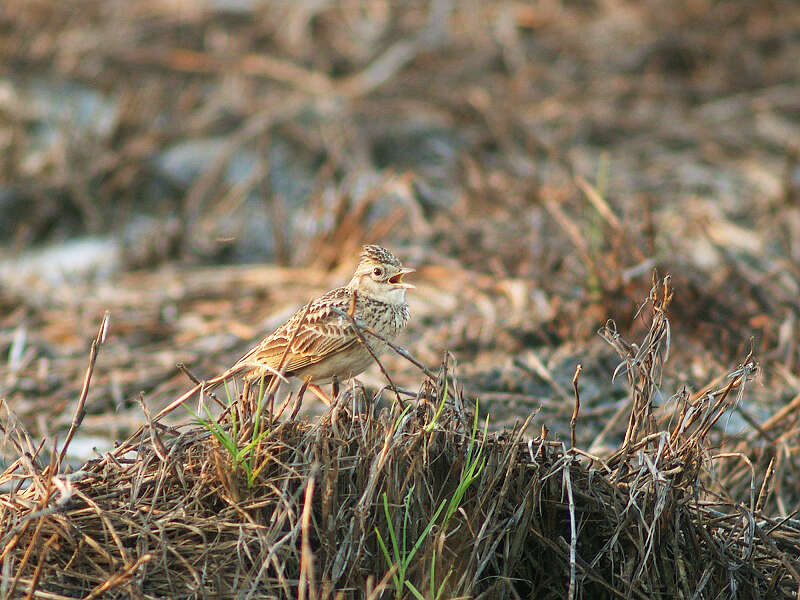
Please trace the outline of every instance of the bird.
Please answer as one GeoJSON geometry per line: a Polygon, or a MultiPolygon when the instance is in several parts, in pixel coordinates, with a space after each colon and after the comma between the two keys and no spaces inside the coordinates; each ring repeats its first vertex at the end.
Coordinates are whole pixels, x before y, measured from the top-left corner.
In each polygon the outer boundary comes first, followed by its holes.
{"type": "Polygon", "coordinates": [[[416,270],[405,266],[387,249],[377,245],[365,245],[362,249],[355,272],[347,285],[334,289],[311,301],[292,315],[286,322],[252,348],[222,374],[199,384],[172,402],[155,416],[156,420],[171,411],[204,387],[211,388],[231,376],[242,373],[247,387],[264,376],[295,377],[303,379],[303,384],[326,404],[331,402],[319,386],[333,381],[343,382],[359,375],[387,348],[388,343],[405,328],[411,318],[405,292],[416,287],[403,278],[416,270]],[[369,331],[377,333],[380,337],[373,336],[369,331]]]}

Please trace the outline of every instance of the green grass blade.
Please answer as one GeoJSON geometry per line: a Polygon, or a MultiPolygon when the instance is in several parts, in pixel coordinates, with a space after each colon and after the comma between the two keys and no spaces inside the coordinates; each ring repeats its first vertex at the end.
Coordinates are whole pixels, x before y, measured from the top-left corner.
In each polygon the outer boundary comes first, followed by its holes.
{"type": "Polygon", "coordinates": [[[396,536],[391,518],[389,513],[388,502],[388,498],[386,493],[384,491],[383,497],[384,509],[391,541],[393,547],[395,562],[400,564],[400,558],[398,545],[396,536]]]}
{"type": "MultiPolygon", "coordinates": [[[[377,536],[379,545],[382,551],[387,562],[388,568],[390,569],[396,564],[392,561],[390,553],[386,545],[380,532],[376,526],[375,531],[377,536]]],[[[400,583],[396,570],[393,576],[393,582],[394,580],[396,590],[400,589],[400,583]]]]}
{"type": "Polygon", "coordinates": [[[424,596],[417,590],[415,586],[408,581],[404,582],[408,588],[412,593],[418,600],[425,600],[424,596]]]}
{"type": "MultiPolygon", "coordinates": [[[[439,600],[441,597],[444,590],[446,584],[451,575],[452,575],[453,571],[452,567],[451,567],[438,589],[433,596],[434,600],[439,600]]],[[[431,593],[434,594],[433,588],[431,588],[431,593]]]]}
{"type": "Polygon", "coordinates": [[[407,561],[410,562],[413,557],[419,549],[435,524],[438,517],[446,503],[446,499],[443,499],[433,516],[426,526],[408,555],[407,561]]]}
{"type": "Polygon", "coordinates": [[[431,422],[425,426],[424,431],[429,432],[433,430],[443,410],[448,394],[449,380],[445,379],[445,387],[443,393],[442,398],[436,411],[433,417],[431,422]]]}

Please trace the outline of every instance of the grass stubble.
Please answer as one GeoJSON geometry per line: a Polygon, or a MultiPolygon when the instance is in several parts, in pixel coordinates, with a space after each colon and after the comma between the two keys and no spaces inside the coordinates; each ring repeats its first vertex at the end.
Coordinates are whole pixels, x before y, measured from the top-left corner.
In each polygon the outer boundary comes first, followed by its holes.
{"type": "MultiPolygon", "coordinates": [[[[204,389],[195,417],[183,426],[170,427],[153,420],[142,402],[147,424],[113,450],[70,473],[62,465],[68,441],[80,426],[84,402],[79,401],[70,434],[59,452],[33,440],[9,415],[0,424],[4,438],[19,454],[0,477],[7,492],[0,493],[0,598],[321,598],[734,598],[796,598],[800,590],[800,523],[791,512],[777,519],[768,508],[792,505],[792,490],[775,488],[776,450],[766,470],[757,468],[783,433],[774,418],[755,428],[769,438],[727,442],[715,426],[741,399],[758,366],[750,355],[734,370],[693,394],[681,389],[669,397],[661,390],[661,373],[670,351],[671,329],[667,311],[673,293],[668,278],[655,282],[639,314],[650,325],[639,343],[626,342],[611,321],[599,333],[620,355],[616,376],[627,379],[626,431],[618,448],[601,456],[575,446],[575,428],[580,426],[580,366],[575,371],[571,443],[548,438],[545,424],[537,437],[527,433],[535,415],[500,434],[490,434],[478,400],[466,398],[451,357],[446,355],[437,374],[424,369],[418,391],[400,402],[400,391],[392,384],[372,395],[354,383],[341,390],[327,414],[315,422],[270,414],[275,392],[262,382],[252,392],[254,400],[241,406],[227,387],[218,412],[206,407],[204,389]],[[730,492],[744,485],[746,501],[730,492]],[[377,401],[389,389],[388,406],[377,401]]],[[[93,345],[81,396],[85,400],[97,354],[108,328],[107,314],[93,345]]]]}

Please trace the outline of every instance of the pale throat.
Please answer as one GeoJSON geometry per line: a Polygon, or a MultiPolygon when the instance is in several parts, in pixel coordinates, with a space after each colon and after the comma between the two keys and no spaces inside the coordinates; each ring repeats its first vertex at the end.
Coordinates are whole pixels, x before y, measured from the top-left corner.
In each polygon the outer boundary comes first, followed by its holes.
{"type": "Polygon", "coordinates": [[[375,298],[390,304],[401,305],[406,303],[406,288],[397,288],[391,287],[382,294],[375,298]]]}
{"type": "Polygon", "coordinates": [[[406,303],[406,288],[398,287],[386,282],[377,282],[373,280],[367,275],[355,275],[346,287],[356,290],[358,294],[380,302],[395,305],[401,305],[406,303]]]}

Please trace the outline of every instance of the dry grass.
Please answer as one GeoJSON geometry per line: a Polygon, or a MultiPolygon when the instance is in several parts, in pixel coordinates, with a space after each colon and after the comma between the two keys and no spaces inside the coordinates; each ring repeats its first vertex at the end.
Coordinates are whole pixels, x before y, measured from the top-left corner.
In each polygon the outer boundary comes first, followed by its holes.
{"type": "MultiPolygon", "coordinates": [[[[619,352],[629,387],[627,434],[621,447],[603,458],[546,438],[525,436],[530,420],[499,435],[487,435],[453,373],[444,364],[436,380],[425,379],[415,400],[379,409],[374,397],[365,414],[353,410],[362,388],[344,390],[329,414],[318,422],[261,420],[251,458],[258,471],[251,483],[207,428],[190,425],[174,428],[151,423],[116,449],[72,474],[61,473],[55,455],[48,461],[20,428],[5,433],[19,447],[19,457],[0,478],[14,489],[0,496],[2,596],[7,597],[238,597],[242,598],[415,597],[412,587],[423,597],[542,598],[644,598],[795,597],[800,583],[800,521],[772,518],[763,508],[770,491],[769,478],[757,479],[745,455],[709,447],[715,423],[734,407],[757,366],[751,360],[699,395],[676,394],[667,415],[656,415],[662,367],[671,343],[666,310],[672,295],[667,279],[655,286],[643,310],[648,316],[648,333],[636,345],[623,340],[609,323],[603,334],[619,352]],[[727,479],[744,475],[751,485],[750,503],[731,502],[718,474],[720,462],[728,465],[727,479]]],[[[230,416],[218,419],[219,427],[235,434],[230,416]]]]}

